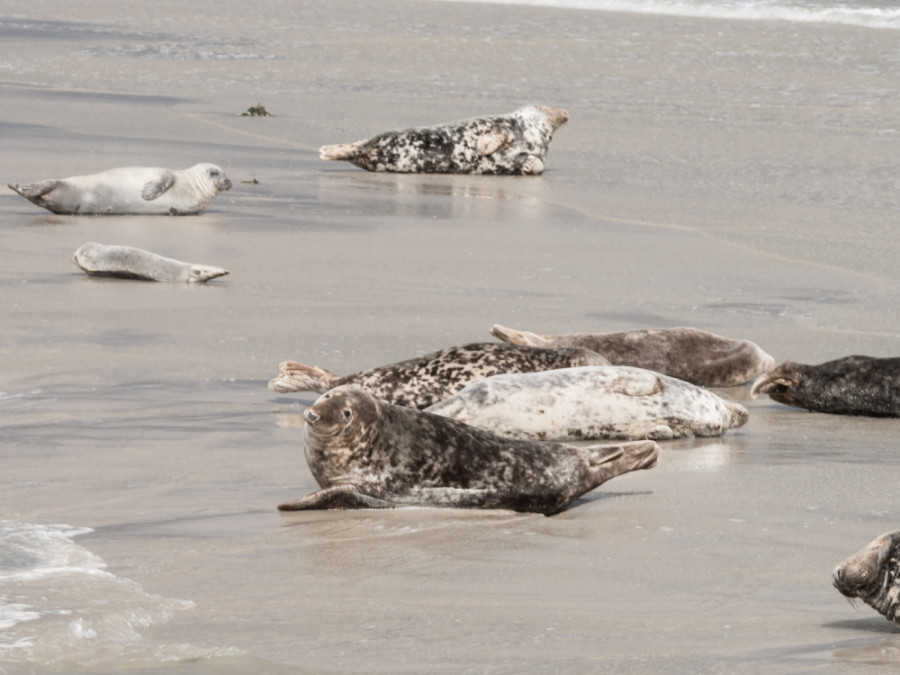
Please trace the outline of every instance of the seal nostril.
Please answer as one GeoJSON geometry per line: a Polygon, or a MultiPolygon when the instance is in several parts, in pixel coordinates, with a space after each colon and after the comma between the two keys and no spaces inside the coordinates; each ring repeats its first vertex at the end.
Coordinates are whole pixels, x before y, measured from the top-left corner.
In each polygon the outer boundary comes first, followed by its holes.
{"type": "Polygon", "coordinates": [[[319,415],[315,413],[311,410],[308,410],[305,415],[305,418],[308,423],[314,423],[319,419],[319,415]]]}

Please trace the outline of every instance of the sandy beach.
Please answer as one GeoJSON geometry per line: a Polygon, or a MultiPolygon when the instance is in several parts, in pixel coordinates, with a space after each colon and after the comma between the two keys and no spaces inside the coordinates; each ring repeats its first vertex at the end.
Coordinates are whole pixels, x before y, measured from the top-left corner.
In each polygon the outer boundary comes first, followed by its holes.
{"type": "Polygon", "coordinates": [[[831,587],[831,570],[843,559],[900,522],[898,420],[817,415],[749,396],[749,385],[718,390],[748,407],[751,421],[721,438],[666,442],[657,468],[615,478],[557,516],[427,509],[283,514],[274,507],[316,489],[300,448],[301,412],[317,395],[277,395],[265,385],[287,358],[346,374],[489,336],[493,322],[542,333],[597,332],[687,325],[756,342],[779,361],[816,363],[851,354],[899,356],[898,196],[900,192],[900,58],[896,31],[785,22],[715,20],[418,0],[250,3],[222,0],[213,7],[162,1],[147,6],[38,0],[0,13],[2,182],[26,183],[132,165],[178,168],[214,161],[235,183],[197,217],[50,215],[7,189],[0,202],[0,526],[71,527],[55,537],[76,572],[59,578],[25,574],[32,563],[0,550],[0,608],[34,617],[0,623],[0,672],[331,673],[872,672],[872,664],[900,662],[899,629],[862,604],[854,609],[831,587]],[[554,137],[542,177],[384,175],[317,159],[320,144],[355,141],[385,130],[510,111],[529,102],[567,108],[571,119],[554,137]],[[72,252],[88,241],[138,246],[170,257],[226,267],[231,274],[202,286],[88,278],[72,265],[72,252]],[[240,116],[260,102],[273,117],[240,116]]]}

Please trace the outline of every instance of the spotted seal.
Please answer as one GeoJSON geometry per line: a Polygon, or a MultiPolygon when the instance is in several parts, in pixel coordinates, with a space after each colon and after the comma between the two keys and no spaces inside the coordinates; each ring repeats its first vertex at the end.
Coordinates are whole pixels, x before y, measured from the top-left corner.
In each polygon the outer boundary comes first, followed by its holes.
{"type": "Polygon", "coordinates": [[[95,174],[59,179],[51,179],[28,185],[8,184],[10,188],[36,205],[58,214],[101,214],[118,215],[129,214],[152,215],[186,215],[195,214],[207,206],[218,193],[230,189],[232,184],[221,168],[213,164],[203,163],[184,170],[173,170],[149,167],[119,167],[95,174]]]}
{"type": "Polygon", "coordinates": [[[156,281],[202,282],[229,274],[225,269],[208,265],[187,263],[153,253],[136,247],[116,245],[107,245],[91,242],[83,245],[76,250],[73,256],[73,263],[90,276],[111,277],[156,281]]]}
{"type": "Polygon", "coordinates": [[[311,472],[321,489],[293,502],[278,505],[281,510],[345,508],[387,508],[402,506],[504,509],[553,515],[582,495],[619,474],[655,466],[659,449],[652,440],[612,446],[595,445],[579,447],[557,443],[507,439],[441,416],[383,402],[354,385],[343,385],[324,394],[305,412],[304,451],[311,472]]]}
{"type": "Polygon", "coordinates": [[[311,391],[322,393],[342,384],[357,384],[375,396],[391,403],[421,409],[452,395],[471,382],[496,374],[512,372],[530,372],[585,365],[607,365],[607,361],[598,354],[582,348],[539,348],[527,346],[492,343],[473,343],[441,350],[397,363],[341,377],[319,367],[311,367],[292,361],[280,363],[281,374],[269,382],[269,388],[280,393],[296,391],[311,391]]]}
{"type": "Polygon", "coordinates": [[[900,624],[900,563],[900,531],[894,531],[879,536],[863,549],[841,562],[833,571],[832,580],[834,587],[842,594],[852,600],[861,599],[889,620],[900,624]]]}
{"type": "Polygon", "coordinates": [[[767,394],[775,401],[791,406],[826,413],[883,417],[900,417],[900,358],[881,358],[856,355],[837,359],[813,366],[790,362],[785,362],[760,376],[751,387],[751,395],[754,399],[760,394],[767,394]]]}
{"type": "Polygon", "coordinates": [[[624,366],[596,366],[571,368],[532,373],[496,375],[470,384],[452,396],[429,407],[426,411],[445,416],[510,438],[562,441],[612,439],[616,440],[647,439],[659,440],[695,436],[718,436],[745,423],[750,416],[743,406],[687,382],[642,369],[624,366]]]}
{"type": "Polygon", "coordinates": [[[474,118],[443,125],[386,132],[354,143],[324,146],[320,148],[320,158],[328,160],[344,160],[369,171],[412,173],[499,174],[541,174],[544,168],[544,161],[553,133],[569,119],[566,111],[543,106],[525,106],[507,115],[474,118]]]}
{"type": "Polygon", "coordinates": [[[634,366],[661,373],[701,386],[722,387],[744,384],[775,365],[774,358],[753,342],[724,337],[692,327],[682,327],[667,329],[647,329],[613,333],[544,335],[512,329],[496,324],[489,331],[496,337],[506,342],[546,347],[583,347],[600,353],[614,365],[634,366]]]}

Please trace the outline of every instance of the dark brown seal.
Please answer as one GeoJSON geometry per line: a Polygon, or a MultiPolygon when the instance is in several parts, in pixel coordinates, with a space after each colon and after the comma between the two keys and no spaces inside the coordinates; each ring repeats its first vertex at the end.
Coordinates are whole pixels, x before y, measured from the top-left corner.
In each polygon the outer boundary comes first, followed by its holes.
{"type": "Polygon", "coordinates": [[[545,335],[511,329],[495,324],[490,331],[494,336],[506,342],[546,347],[580,347],[592,350],[604,356],[613,365],[633,366],[657,372],[701,386],[733,386],[745,383],[774,366],[774,359],[753,342],[720,336],[696,328],[682,327],[667,329],[647,329],[613,333],[545,335]]]}
{"type": "Polygon", "coordinates": [[[344,160],[369,171],[413,173],[429,173],[535,175],[542,173],[544,166],[543,161],[553,134],[568,118],[566,111],[542,106],[525,106],[510,114],[469,119],[448,124],[386,132],[354,143],[323,146],[320,150],[320,158],[328,160],[344,160]]]}
{"type": "Polygon", "coordinates": [[[380,399],[396,404],[420,409],[425,408],[454,394],[470,383],[496,374],[533,372],[588,365],[609,365],[605,358],[589,350],[581,348],[539,348],[519,345],[491,343],[474,343],[440,350],[423,356],[341,377],[319,367],[311,367],[292,361],[280,363],[281,374],[269,382],[269,388],[277,392],[308,391],[323,393],[339,385],[356,384],[380,399]]]}
{"type": "Polygon", "coordinates": [[[826,362],[815,366],[789,362],[785,362],[759,377],[751,388],[751,396],[755,398],[761,393],[767,394],[774,400],[787,405],[825,413],[887,417],[900,417],[900,358],[878,358],[855,355],[826,362]]]}
{"type": "Polygon", "coordinates": [[[861,599],[889,620],[900,623],[900,569],[900,530],[881,535],[860,551],[841,562],[835,569],[832,576],[833,584],[838,591],[852,600],[861,599]]]}
{"type": "Polygon", "coordinates": [[[282,510],[346,508],[387,508],[409,506],[498,509],[555,514],[592,489],[622,473],[655,466],[660,448],[651,440],[610,446],[593,445],[579,447],[558,443],[506,439],[441,416],[379,401],[357,386],[341,386],[323,394],[305,414],[305,455],[312,474],[322,488],[299,500],[278,506],[282,510]]]}

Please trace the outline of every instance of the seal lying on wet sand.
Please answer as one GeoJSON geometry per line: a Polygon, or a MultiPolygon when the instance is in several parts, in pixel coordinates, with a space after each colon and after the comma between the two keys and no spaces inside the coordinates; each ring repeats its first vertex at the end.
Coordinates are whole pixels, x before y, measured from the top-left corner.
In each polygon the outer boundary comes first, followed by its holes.
{"type": "Polygon", "coordinates": [[[386,508],[406,506],[500,509],[555,514],[585,493],[619,474],[656,465],[659,448],[652,440],[612,446],[595,445],[578,447],[558,443],[508,440],[451,419],[382,402],[355,386],[342,386],[322,395],[305,414],[305,455],[310,469],[321,489],[297,501],[279,505],[280,510],[347,508],[386,508]]]}
{"type": "Polygon", "coordinates": [[[572,368],[533,373],[496,375],[470,384],[454,395],[425,410],[511,438],[560,441],[612,439],[620,440],[639,439],[663,440],[688,436],[719,436],[729,429],[743,425],[749,416],[745,408],[714,393],[680,380],[642,369],[624,366],[597,366],[572,368]]]}
{"type": "Polygon", "coordinates": [[[586,365],[608,365],[607,361],[596,353],[580,348],[563,348],[557,349],[493,343],[474,343],[445,349],[394,364],[340,377],[320,367],[311,367],[292,361],[280,363],[281,374],[269,382],[269,388],[280,393],[296,391],[311,391],[322,393],[342,384],[356,384],[378,398],[395,404],[416,408],[424,408],[452,395],[471,382],[501,373],[538,371],[586,365]]]}
{"type": "Polygon", "coordinates": [[[900,624],[900,553],[900,530],[881,535],[860,551],[841,562],[835,569],[832,576],[833,585],[842,594],[852,600],[861,599],[889,620],[900,624]]]}
{"type": "Polygon", "coordinates": [[[755,399],[760,393],[767,394],[774,400],[787,405],[824,413],[888,417],[900,417],[900,358],[878,358],[855,355],[841,358],[813,366],[790,362],[785,362],[760,376],[754,383],[750,394],[755,399]]]}
{"type": "Polygon", "coordinates": [[[774,359],[753,342],[719,336],[696,328],[682,327],[667,329],[648,329],[602,334],[579,334],[543,335],[511,329],[495,324],[489,331],[496,337],[506,342],[545,347],[583,347],[600,353],[614,365],[634,366],[657,372],[702,386],[733,386],[745,383],[774,366],[774,359]]]}
{"type": "Polygon", "coordinates": [[[157,281],[205,282],[211,279],[229,274],[228,270],[208,265],[186,263],[131,246],[107,245],[91,242],[80,246],[73,255],[73,262],[90,276],[111,277],[157,281]]]}
{"type": "Polygon", "coordinates": [[[220,167],[205,162],[184,170],[172,170],[148,167],[126,167],[111,169],[100,173],[61,179],[51,179],[28,185],[8,184],[10,188],[36,205],[58,214],[100,214],[119,215],[132,214],[155,215],[184,215],[195,214],[207,206],[218,193],[230,189],[232,184],[220,167]]]}
{"type": "Polygon", "coordinates": [[[545,107],[525,106],[508,115],[474,118],[443,125],[386,132],[365,140],[347,144],[323,146],[320,150],[320,158],[328,160],[346,160],[359,167],[371,171],[412,173],[499,174],[541,174],[544,167],[543,161],[553,134],[568,118],[566,111],[545,107]]]}

